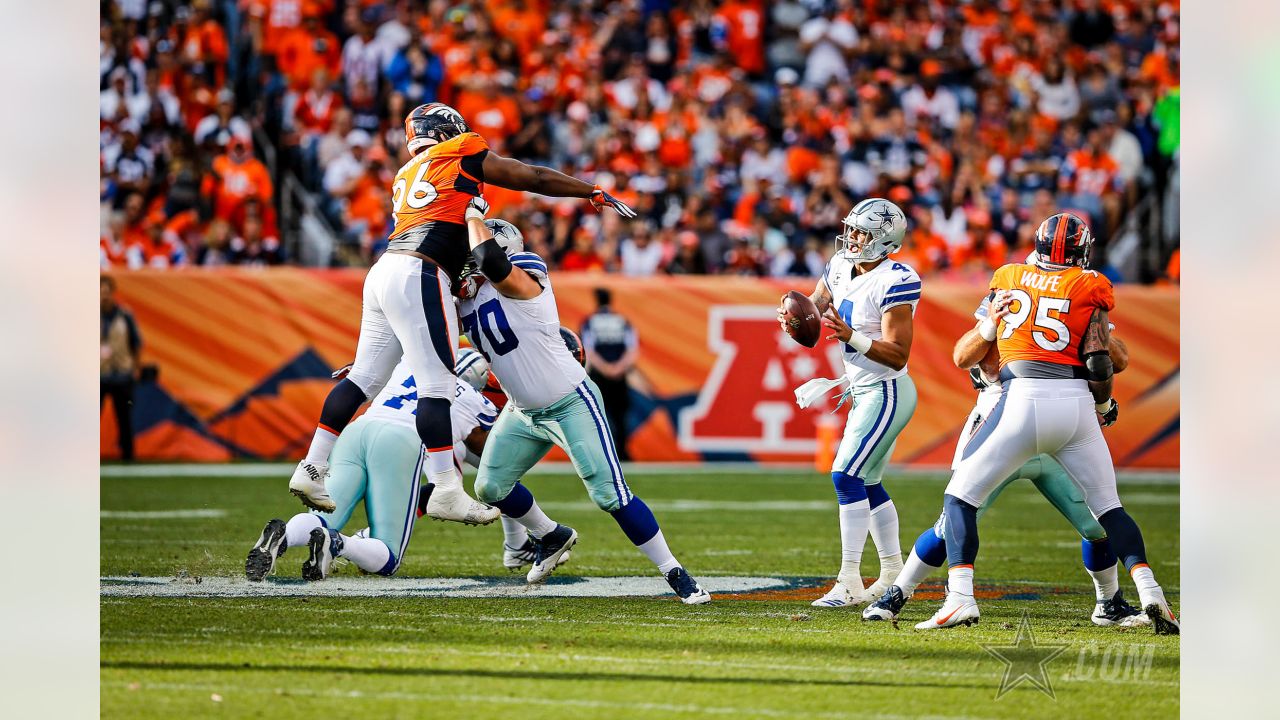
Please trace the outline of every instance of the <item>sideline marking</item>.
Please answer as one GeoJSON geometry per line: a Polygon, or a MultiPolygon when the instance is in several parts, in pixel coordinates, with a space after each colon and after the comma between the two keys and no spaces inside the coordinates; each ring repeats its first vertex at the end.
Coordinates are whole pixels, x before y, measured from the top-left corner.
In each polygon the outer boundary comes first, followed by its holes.
{"type": "Polygon", "coordinates": [[[224,509],[176,509],[174,510],[143,511],[105,510],[100,511],[100,519],[127,519],[131,520],[146,519],[204,519],[225,517],[228,513],[224,509]]]}

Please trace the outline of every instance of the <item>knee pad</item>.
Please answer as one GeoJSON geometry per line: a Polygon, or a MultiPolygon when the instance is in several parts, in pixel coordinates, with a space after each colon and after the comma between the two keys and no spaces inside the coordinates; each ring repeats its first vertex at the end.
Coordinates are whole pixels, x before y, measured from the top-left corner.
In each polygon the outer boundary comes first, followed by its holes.
{"type": "Polygon", "coordinates": [[[862,479],[842,472],[832,472],[832,479],[839,504],[846,505],[868,499],[868,491],[862,479]]]}
{"type": "Polygon", "coordinates": [[[919,536],[914,545],[914,550],[921,561],[932,567],[940,567],[947,561],[946,542],[934,527],[926,530],[919,536]]]}
{"type": "Polygon", "coordinates": [[[874,509],[892,500],[881,482],[871,485],[865,485],[866,493],[870,508],[874,509]]]}

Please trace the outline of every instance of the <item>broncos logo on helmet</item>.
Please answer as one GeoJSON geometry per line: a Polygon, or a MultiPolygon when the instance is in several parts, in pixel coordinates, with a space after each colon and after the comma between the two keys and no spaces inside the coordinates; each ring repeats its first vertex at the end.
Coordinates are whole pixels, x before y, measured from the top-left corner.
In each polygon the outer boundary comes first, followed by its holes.
{"type": "Polygon", "coordinates": [[[1062,267],[1068,266],[1089,267],[1091,251],[1094,239],[1088,226],[1082,219],[1070,213],[1058,213],[1044,220],[1037,230],[1035,236],[1037,264],[1062,267]]]}
{"type": "Polygon", "coordinates": [[[441,103],[429,103],[417,107],[406,116],[405,127],[407,149],[414,155],[420,150],[445,141],[451,138],[471,131],[461,114],[451,107],[441,103]]]}

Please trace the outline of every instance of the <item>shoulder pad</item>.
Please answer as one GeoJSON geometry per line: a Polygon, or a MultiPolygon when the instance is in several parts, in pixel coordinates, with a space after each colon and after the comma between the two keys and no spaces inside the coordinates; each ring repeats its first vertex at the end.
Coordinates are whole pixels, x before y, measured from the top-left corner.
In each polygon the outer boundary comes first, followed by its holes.
{"type": "Polygon", "coordinates": [[[542,279],[548,277],[548,268],[545,262],[536,254],[532,252],[525,251],[509,255],[511,264],[528,272],[537,279],[542,279]]]}

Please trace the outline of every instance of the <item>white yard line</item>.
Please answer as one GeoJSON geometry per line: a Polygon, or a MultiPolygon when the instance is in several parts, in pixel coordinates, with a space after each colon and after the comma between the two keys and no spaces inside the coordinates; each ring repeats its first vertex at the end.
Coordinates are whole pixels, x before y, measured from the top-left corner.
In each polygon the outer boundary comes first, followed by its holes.
{"type": "Polygon", "coordinates": [[[159,519],[203,519],[225,517],[228,511],[220,509],[177,509],[173,510],[145,511],[133,511],[101,510],[100,519],[121,519],[136,520],[159,519]]]}

